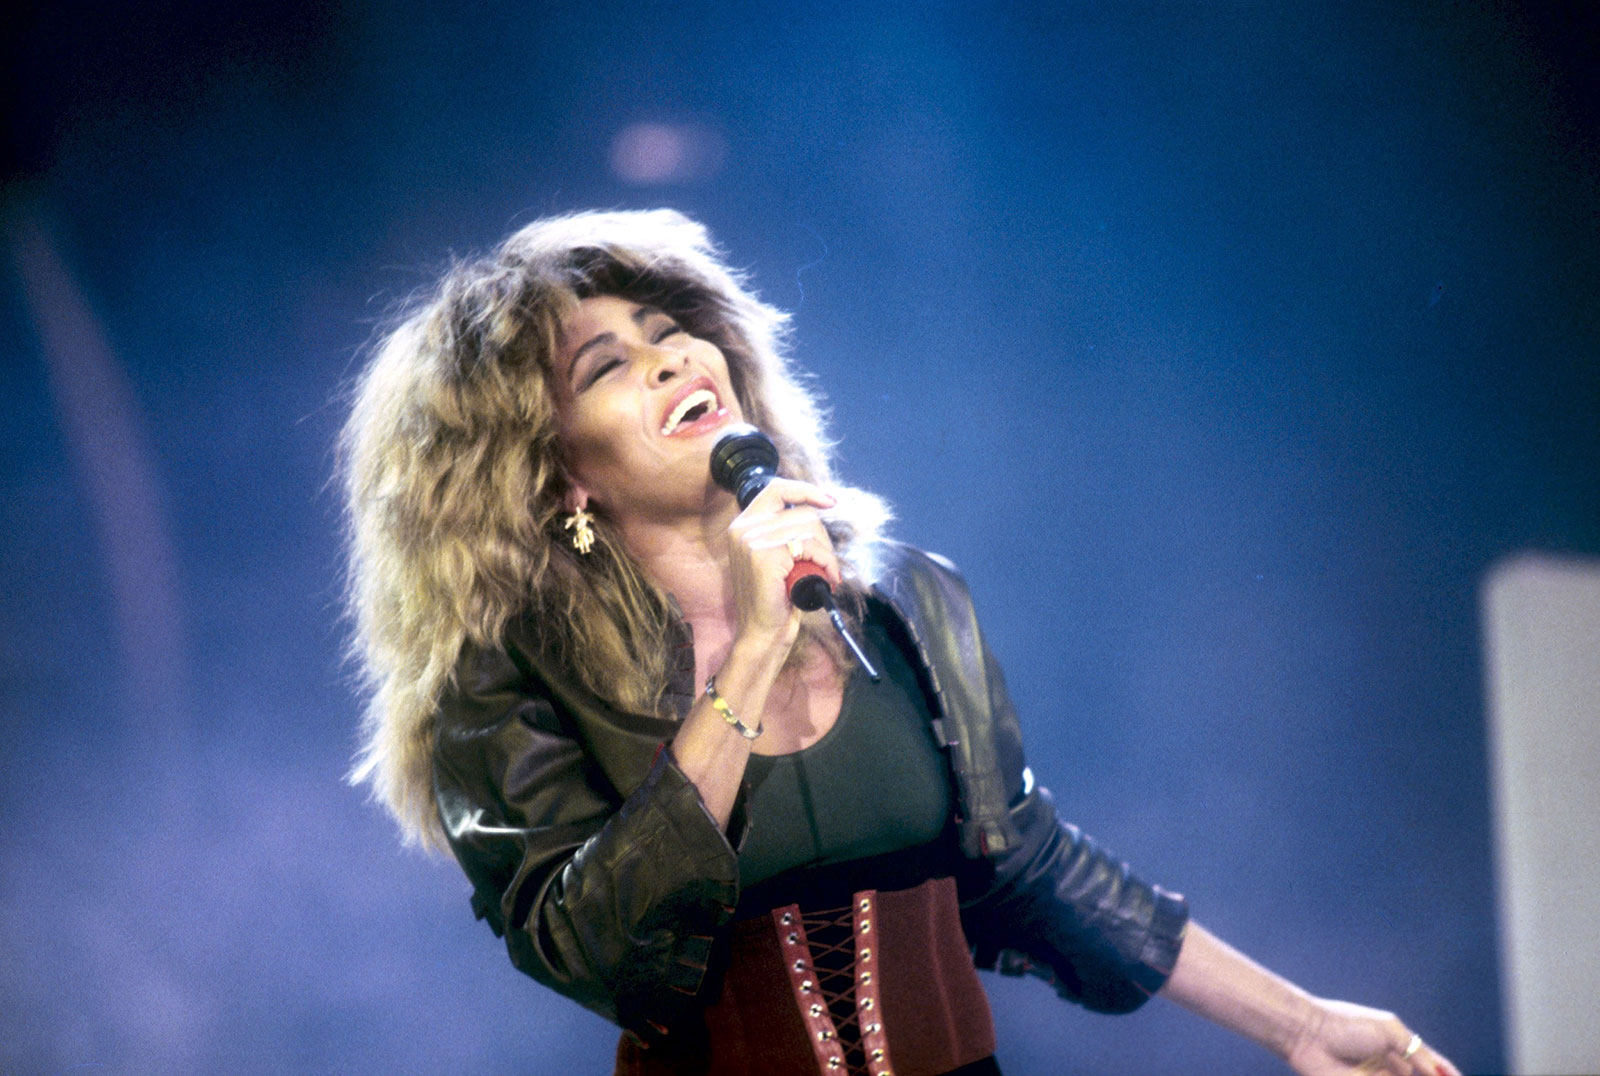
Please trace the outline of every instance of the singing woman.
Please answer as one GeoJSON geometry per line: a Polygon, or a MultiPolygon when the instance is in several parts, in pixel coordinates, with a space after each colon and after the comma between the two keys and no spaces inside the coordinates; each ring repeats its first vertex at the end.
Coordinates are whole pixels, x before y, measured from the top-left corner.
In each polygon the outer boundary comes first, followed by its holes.
{"type": "Polygon", "coordinates": [[[370,784],[410,840],[453,853],[472,885],[474,907],[527,975],[619,1024],[619,1074],[996,1074],[993,1022],[977,969],[1035,972],[1067,999],[1106,1013],[1127,1013],[1158,993],[1265,1046],[1304,1076],[1380,1072],[1409,1076],[1459,1075],[1395,1015],[1314,996],[1237,954],[1194,921],[1183,898],[1151,884],[1058,815],[1025,764],[1021,728],[961,577],[947,561],[882,536],[883,503],[834,479],[816,398],[786,356],[785,319],[721,261],[701,226],[672,211],[580,213],[530,223],[488,256],[460,263],[393,325],[359,378],[341,448],[349,519],[349,601],[371,697],[355,777],[370,784]],[[763,429],[779,448],[779,475],[744,507],[709,475],[716,440],[738,422],[763,429]],[[798,563],[822,572],[881,679],[871,681],[823,615],[797,609],[786,582],[798,563]]]}

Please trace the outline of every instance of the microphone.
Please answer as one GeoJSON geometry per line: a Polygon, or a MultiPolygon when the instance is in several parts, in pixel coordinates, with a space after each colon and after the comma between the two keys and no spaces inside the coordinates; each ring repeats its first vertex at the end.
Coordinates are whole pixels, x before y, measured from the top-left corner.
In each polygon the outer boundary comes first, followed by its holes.
{"type": "MultiPolygon", "coordinates": [[[[711,476],[718,486],[733,493],[740,508],[745,509],[777,475],[779,456],[775,443],[764,432],[749,424],[738,424],[728,428],[715,444],[710,457],[711,476]]],[[[873,682],[879,682],[880,675],[847,629],[835,603],[830,585],[821,566],[809,560],[798,560],[785,580],[791,603],[802,611],[826,610],[834,626],[873,682]]]]}

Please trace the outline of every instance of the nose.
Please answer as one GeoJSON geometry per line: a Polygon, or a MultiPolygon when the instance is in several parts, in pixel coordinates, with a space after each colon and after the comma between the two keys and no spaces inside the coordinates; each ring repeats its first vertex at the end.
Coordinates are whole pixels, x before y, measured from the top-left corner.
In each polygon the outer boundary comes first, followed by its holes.
{"type": "Polygon", "coordinates": [[[648,377],[651,383],[658,386],[666,383],[683,373],[687,366],[688,356],[686,351],[670,347],[654,346],[648,377]]]}

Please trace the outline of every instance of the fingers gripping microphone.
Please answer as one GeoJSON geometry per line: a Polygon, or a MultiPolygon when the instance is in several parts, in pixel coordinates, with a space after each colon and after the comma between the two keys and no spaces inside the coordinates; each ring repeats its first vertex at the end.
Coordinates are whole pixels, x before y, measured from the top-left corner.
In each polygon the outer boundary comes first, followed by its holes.
{"type": "MultiPolygon", "coordinates": [[[[716,443],[710,457],[711,476],[716,483],[733,494],[742,510],[777,476],[779,457],[775,443],[761,430],[746,424],[731,426],[716,443]]],[[[836,629],[874,683],[880,679],[879,674],[847,629],[833,599],[832,591],[823,569],[813,561],[798,559],[785,580],[792,605],[803,611],[826,610],[836,629]]]]}
{"type": "MultiPolygon", "coordinates": [[[[779,458],[777,448],[768,435],[753,426],[740,424],[732,427],[716,443],[711,456],[711,472],[714,482],[734,495],[741,509],[746,508],[777,474],[779,458]]],[[[822,568],[812,561],[798,560],[785,580],[792,604],[804,611],[813,611],[831,604],[831,590],[822,568]]]]}

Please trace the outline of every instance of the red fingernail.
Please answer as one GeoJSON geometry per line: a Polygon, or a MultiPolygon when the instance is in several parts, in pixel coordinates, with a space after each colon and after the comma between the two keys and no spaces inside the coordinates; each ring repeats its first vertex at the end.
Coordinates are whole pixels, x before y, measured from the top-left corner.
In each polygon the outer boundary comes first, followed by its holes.
{"type": "Polygon", "coordinates": [[[1451,1076],[1451,1074],[1442,1063],[1436,1063],[1435,1072],[1436,1076],[1451,1076]]]}

